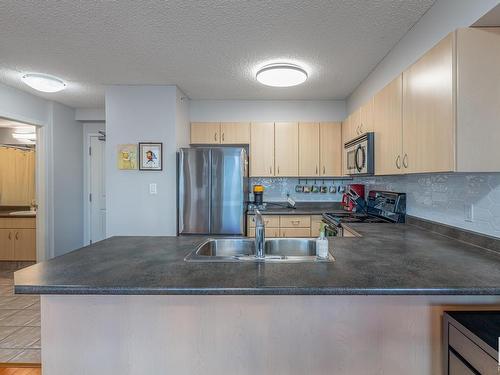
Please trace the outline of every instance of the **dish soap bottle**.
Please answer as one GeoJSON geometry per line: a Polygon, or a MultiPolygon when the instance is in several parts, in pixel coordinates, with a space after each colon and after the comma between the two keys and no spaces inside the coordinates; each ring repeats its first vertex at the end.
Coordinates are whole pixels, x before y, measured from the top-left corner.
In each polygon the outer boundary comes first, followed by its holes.
{"type": "Polygon", "coordinates": [[[327,238],[325,236],[325,224],[321,222],[320,231],[320,235],[316,240],[316,255],[320,258],[326,259],[327,258],[329,253],[328,249],[329,245],[327,238]]]}

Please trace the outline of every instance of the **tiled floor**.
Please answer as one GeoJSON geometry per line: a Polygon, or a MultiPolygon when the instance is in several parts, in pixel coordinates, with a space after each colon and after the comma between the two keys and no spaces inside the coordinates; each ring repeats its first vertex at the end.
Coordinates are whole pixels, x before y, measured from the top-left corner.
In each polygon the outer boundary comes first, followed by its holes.
{"type": "Polygon", "coordinates": [[[26,266],[26,264],[10,262],[0,262],[0,363],[40,363],[40,304],[38,296],[18,295],[14,295],[13,290],[13,274],[16,269],[26,266]]]}

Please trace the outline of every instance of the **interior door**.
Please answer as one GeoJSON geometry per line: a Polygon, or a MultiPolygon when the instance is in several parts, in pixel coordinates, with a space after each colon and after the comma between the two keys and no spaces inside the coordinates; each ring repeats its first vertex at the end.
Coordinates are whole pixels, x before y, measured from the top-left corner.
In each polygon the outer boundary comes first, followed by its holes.
{"type": "Polygon", "coordinates": [[[211,205],[210,234],[238,235],[244,235],[244,209],[246,198],[245,194],[246,176],[246,151],[242,148],[215,148],[211,150],[212,169],[211,174],[211,205]]]}
{"type": "Polygon", "coordinates": [[[209,216],[210,210],[210,150],[206,148],[186,148],[180,150],[179,157],[179,233],[186,234],[209,234],[210,222],[209,216]]]}
{"type": "Polygon", "coordinates": [[[90,154],[89,187],[90,212],[89,216],[90,220],[90,231],[89,235],[90,243],[94,243],[105,239],[106,235],[106,202],[105,179],[105,166],[104,162],[105,158],[105,141],[99,140],[99,136],[90,136],[90,143],[91,150],[90,154]]]}

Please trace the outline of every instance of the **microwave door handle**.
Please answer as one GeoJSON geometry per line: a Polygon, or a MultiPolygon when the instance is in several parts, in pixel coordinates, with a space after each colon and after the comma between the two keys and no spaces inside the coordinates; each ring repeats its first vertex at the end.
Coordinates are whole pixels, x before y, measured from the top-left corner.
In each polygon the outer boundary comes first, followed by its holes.
{"type": "Polygon", "coordinates": [[[354,157],[355,166],[358,172],[362,172],[361,171],[363,167],[358,164],[358,152],[362,151],[360,152],[364,153],[362,154],[363,158],[363,162],[362,164],[366,163],[365,162],[364,150],[363,149],[360,144],[358,146],[356,149],[354,157]]]}

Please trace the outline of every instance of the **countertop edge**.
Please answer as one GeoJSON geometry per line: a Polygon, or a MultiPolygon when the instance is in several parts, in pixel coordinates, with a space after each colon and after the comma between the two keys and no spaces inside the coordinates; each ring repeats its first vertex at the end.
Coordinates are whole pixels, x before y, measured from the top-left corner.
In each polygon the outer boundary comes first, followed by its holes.
{"type": "Polygon", "coordinates": [[[75,286],[67,287],[57,286],[35,287],[31,286],[15,285],[15,294],[65,295],[373,295],[388,295],[411,296],[438,295],[460,295],[475,296],[500,295],[500,287],[488,288],[425,288],[420,289],[398,288],[326,288],[290,287],[260,288],[227,288],[223,287],[219,288],[116,288],[75,286]]]}

